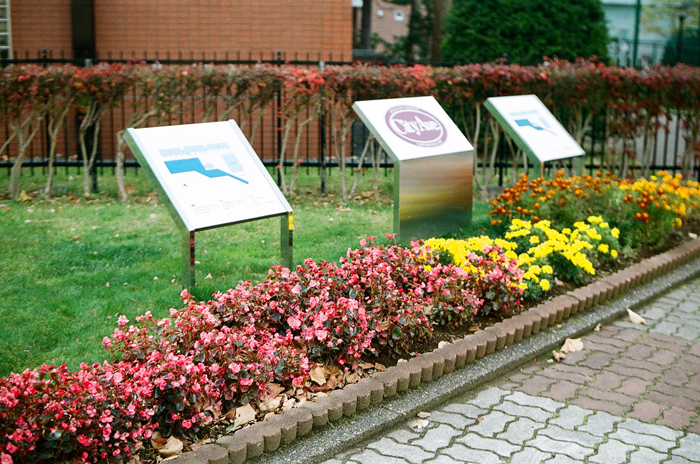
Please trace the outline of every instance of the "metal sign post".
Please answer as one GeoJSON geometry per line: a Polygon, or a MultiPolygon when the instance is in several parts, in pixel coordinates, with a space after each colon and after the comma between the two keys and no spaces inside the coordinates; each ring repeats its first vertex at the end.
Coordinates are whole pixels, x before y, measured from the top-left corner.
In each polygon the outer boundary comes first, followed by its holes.
{"type": "Polygon", "coordinates": [[[471,221],[474,153],[473,147],[433,97],[406,98],[355,102],[353,108],[394,162],[394,230],[400,240],[422,239],[443,235],[467,224],[471,221]]]}
{"type": "Polygon", "coordinates": [[[583,156],[585,152],[540,100],[536,95],[522,95],[520,96],[492,97],[487,99],[484,105],[509,135],[530,159],[533,163],[539,177],[544,177],[544,166],[546,162],[572,158],[575,175],[582,175],[584,168],[583,156]]]}
{"type": "Polygon", "coordinates": [[[289,268],[293,265],[292,244],[293,232],[292,209],[234,120],[220,122],[126,130],[125,140],[143,168],[145,173],[163,200],[180,231],[182,238],[182,282],[184,287],[195,287],[195,233],[199,231],[261,219],[279,216],[281,220],[280,256],[282,264],[289,268]]]}

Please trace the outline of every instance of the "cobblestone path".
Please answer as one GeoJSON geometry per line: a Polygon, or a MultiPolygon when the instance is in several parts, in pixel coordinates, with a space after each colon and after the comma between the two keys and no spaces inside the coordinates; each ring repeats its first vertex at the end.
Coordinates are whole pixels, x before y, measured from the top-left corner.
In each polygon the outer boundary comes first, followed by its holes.
{"type": "Polygon", "coordinates": [[[700,463],[700,279],[696,279],[637,309],[648,324],[637,325],[623,319],[583,337],[584,351],[568,354],[564,361],[557,363],[548,354],[430,412],[429,425],[420,430],[412,429],[412,420],[370,441],[348,450],[324,464],[463,463],[581,463],[700,463]]]}

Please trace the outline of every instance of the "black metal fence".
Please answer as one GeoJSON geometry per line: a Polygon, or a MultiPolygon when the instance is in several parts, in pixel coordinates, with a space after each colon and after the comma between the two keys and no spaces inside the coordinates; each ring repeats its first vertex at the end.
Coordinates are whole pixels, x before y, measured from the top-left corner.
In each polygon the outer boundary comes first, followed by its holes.
{"type": "MultiPolygon", "coordinates": [[[[589,172],[602,167],[615,171],[619,174],[642,174],[646,171],[666,170],[675,174],[681,170],[681,161],[685,148],[684,132],[678,120],[673,116],[650,137],[639,137],[633,140],[615,140],[606,133],[604,116],[595,117],[582,142],[586,152],[586,166],[589,172]],[[615,162],[610,161],[610,151],[621,151],[615,162]],[[640,162],[639,153],[646,153],[651,159],[640,162]]],[[[338,167],[338,159],[333,148],[333,117],[331,112],[323,111],[323,116],[316,119],[313,125],[305,130],[302,144],[301,167],[309,172],[315,168],[321,175],[323,192],[326,170],[338,167]]],[[[98,176],[116,172],[116,133],[127,125],[131,95],[127,97],[119,108],[112,109],[102,122],[102,130],[93,172],[94,184],[98,176]]],[[[265,112],[252,143],[264,165],[273,168],[278,166],[281,143],[282,122],[279,116],[284,96],[281,92],[265,112]]],[[[488,158],[476,150],[476,169],[495,169],[498,186],[511,185],[528,162],[517,158],[510,145],[502,138],[494,165],[484,162],[488,158]]],[[[77,144],[78,116],[73,115],[64,128],[59,143],[59,150],[54,161],[54,169],[79,174],[83,168],[77,144]]],[[[48,164],[49,133],[45,122],[34,142],[30,147],[23,165],[29,175],[45,175],[48,164]]],[[[353,124],[345,166],[356,169],[360,164],[360,157],[369,133],[359,120],[353,124]]],[[[301,66],[320,66],[317,61],[289,59],[275,52],[268,60],[255,60],[251,55],[239,60],[226,56],[216,64],[248,64],[261,62],[278,65],[291,63],[301,66]]],[[[197,122],[196,112],[202,96],[191,95],[189,102],[183,102],[181,111],[167,122],[171,124],[183,124],[197,122]]],[[[45,65],[72,62],[64,57],[55,58],[44,52],[39,59],[0,60],[0,64],[32,63],[45,65]]],[[[12,164],[11,146],[0,160],[0,169],[9,175],[12,164]]],[[[167,56],[160,63],[195,64],[201,62],[167,56]]],[[[392,160],[384,152],[379,159],[379,165],[387,175],[392,160]]],[[[137,172],[139,165],[133,157],[128,157],[124,165],[127,172],[137,172]]],[[[693,173],[697,179],[700,173],[697,160],[693,162],[693,173]]],[[[231,118],[241,123],[241,110],[231,118]]],[[[103,61],[125,61],[121,56],[115,60],[109,57],[103,61]]],[[[288,158],[282,169],[288,168],[293,162],[288,158]]],[[[9,127],[4,127],[4,136],[9,137],[9,127]]]]}

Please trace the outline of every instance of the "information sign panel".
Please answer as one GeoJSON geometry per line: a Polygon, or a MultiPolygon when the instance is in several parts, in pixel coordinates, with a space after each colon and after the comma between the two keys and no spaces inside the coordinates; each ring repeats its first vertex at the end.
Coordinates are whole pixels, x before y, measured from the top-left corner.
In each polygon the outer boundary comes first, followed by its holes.
{"type": "Polygon", "coordinates": [[[493,97],[487,99],[484,105],[492,114],[516,143],[531,159],[538,166],[545,162],[582,156],[585,152],[536,95],[521,95],[517,96],[493,97]]]}
{"type": "Polygon", "coordinates": [[[473,147],[436,100],[431,96],[354,102],[353,108],[383,148],[394,161],[394,232],[403,240],[443,234],[466,224],[471,218],[473,170],[473,147]]]}
{"type": "MultiPolygon", "coordinates": [[[[124,138],[152,182],[160,192],[173,217],[187,237],[188,259],[193,285],[194,241],[194,232],[216,227],[276,216],[284,216],[283,221],[290,223],[292,209],[234,120],[229,121],[135,129],[128,128],[124,138]]],[[[291,266],[291,230],[283,230],[282,251],[283,263],[291,266]]],[[[191,279],[186,275],[183,281],[187,283],[191,279]]]]}

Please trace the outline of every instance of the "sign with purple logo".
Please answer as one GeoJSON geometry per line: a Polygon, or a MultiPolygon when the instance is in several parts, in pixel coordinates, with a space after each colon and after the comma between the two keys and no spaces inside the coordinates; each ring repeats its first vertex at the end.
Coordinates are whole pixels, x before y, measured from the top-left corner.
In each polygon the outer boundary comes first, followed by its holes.
{"type": "Polygon", "coordinates": [[[385,117],[386,123],[390,130],[396,135],[403,140],[420,147],[433,147],[443,144],[447,138],[447,130],[440,120],[430,113],[414,106],[397,106],[388,110],[385,117]]]}
{"type": "Polygon", "coordinates": [[[473,147],[437,101],[432,96],[363,101],[354,102],[353,108],[382,148],[392,158],[394,181],[394,230],[401,241],[438,236],[462,227],[470,221],[471,216],[474,152],[473,147]]]}
{"type": "Polygon", "coordinates": [[[397,159],[402,160],[449,154],[469,152],[473,147],[437,101],[432,96],[354,102],[353,108],[385,150],[397,159]]]}

